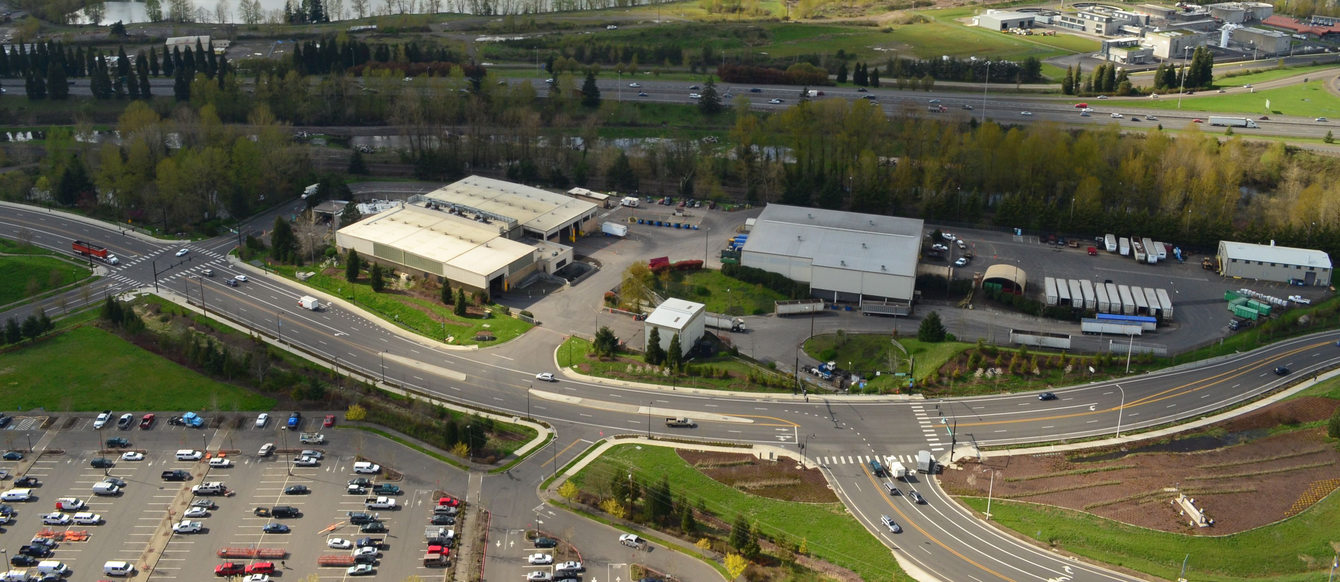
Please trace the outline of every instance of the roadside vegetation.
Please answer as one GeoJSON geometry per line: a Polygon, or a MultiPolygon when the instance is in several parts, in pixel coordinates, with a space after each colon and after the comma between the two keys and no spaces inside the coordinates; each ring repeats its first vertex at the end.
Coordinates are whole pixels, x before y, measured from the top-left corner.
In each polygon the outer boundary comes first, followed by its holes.
{"type": "MultiPolygon", "coordinates": [[[[665,386],[737,391],[792,392],[796,391],[796,382],[790,374],[783,374],[740,354],[738,346],[729,347],[719,342],[712,342],[712,355],[698,355],[688,359],[669,357],[673,350],[652,350],[652,355],[632,353],[619,345],[619,341],[607,327],[601,327],[594,342],[578,337],[570,337],[558,348],[557,359],[560,367],[570,367],[582,374],[665,386]]],[[[672,347],[678,347],[677,336],[672,341],[672,347]]]]}
{"type": "Polygon", "coordinates": [[[72,262],[64,258],[28,254],[22,255],[0,256],[0,272],[5,273],[0,279],[0,305],[7,305],[18,301],[36,299],[50,292],[85,280],[92,276],[92,271],[86,267],[72,262]]]}
{"type": "Polygon", "coordinates": [[[758,461],[749,455],[704,455],[692,466],[676,450],[662,447],[621,445],[607,451],[558,489],[561,495],[589,511],[613,518],[649,525],[720,557],[730,571],[730,554],[747,559],[743,573],[753,580],[806,580],[806,569],[826,573],[833,565],[849,571],[863,580],[890,580],[904,575],[885,547],[846,511],[833,496],[816,470],[798,471],[793,459],[782,459],[772,463],[758,461]],[[728,486],[701,471],[739,466],[754,478],[735,481],[735,486],[728,486]],[[813,471],[816,488],[804,487],[813,471]]]}

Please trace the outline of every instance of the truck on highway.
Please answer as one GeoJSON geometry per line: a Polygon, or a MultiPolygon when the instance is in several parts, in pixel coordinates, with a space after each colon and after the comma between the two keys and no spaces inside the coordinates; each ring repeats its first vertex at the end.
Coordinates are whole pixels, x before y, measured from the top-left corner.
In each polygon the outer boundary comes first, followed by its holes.
{"type": "Polygon", "coordinates": [[[676,428],[693,428],[697,426],[695,421],[686,417],[669,417],[664,420],[667,427],[676,428]]]}
{"type": "Polygon", "coordinates": [[[931,452],[926,450],[922,450],[917,452],[917,470],[921,473],[934,473],[935,465],[936,464],[931,452]]]}
{"type": "Polygon", "coordinates": [[[300,297],[298,301],[299,306],[305,309],[313,311],[319,311],[321,307],[317,298],[308,295],[300,297]]]}
{"type": "Polygon", "coordinates": [[[72,242],[72,250],[77,254],[85,256],[95,257],[109,264],[114,265],[119,264],[119,259],[106,248],[90,243],[78,240],[72,242]]]}
{"type": "Polygon", "coordinates": [[[1233,117],[1211,116],[1208,119],[1208,124],[1213,126],[1241,127],[1248,128],[1260,128],[1252,119],[1241,117],[1233,117]]]}
{"type": "Polygon", "coordinates": [[[602,233],[606,236],[611,236],[623,238],[627,236],[628,230],[627,225],[611,222],[604,222],[601,227],[602,233]]]}
{"type": "Polygon", "coordinates": [[[706,327],[736,332],[742,332],[746,331],[746,325],[743,318],[726,316],[709,312],[705,314],[705,323],[706,327]]]}
{"type": "Polygon", "coordinates": [[[803,299],[797,300],[775,301],[775,314],[781,316],[785,315],[808,314],[824,310],[824,303],[822,299],[803,299]]]}

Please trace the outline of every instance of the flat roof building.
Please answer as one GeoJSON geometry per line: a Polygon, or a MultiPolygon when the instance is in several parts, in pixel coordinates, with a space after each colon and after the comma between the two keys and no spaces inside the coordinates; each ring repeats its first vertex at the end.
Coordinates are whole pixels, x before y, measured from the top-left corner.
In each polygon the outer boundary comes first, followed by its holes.
{"type": "Polygon", "coordinates": [[[1004,31],[1019,28],[1032,28],[1037,14],[992,9],[988,9],[985,13],[976,17],[977,26],[996,31],[1004,31]]]}
{"type": "Polygon", "coordinates": [[[477,176],[471,176],[423,195],[424,199],[444,209],[493,226],[496,232],[510,239],[519,239],[524,237],[544,239],[563,237],[570,241],[583,231],[585,223],[595,218],[597,204],[569,196],[509,182],[477,176]]]}
{"type": "Polygon", "coordinates": [[[650,346],[650,337],[653,329],[657,330],[659,337],[659,346],[668,352],[673,336],[679,334],[681,355],[686,355],[694,345],[705,334],[705,305],[677,298],[667,298],[644,320],[644,346],[650,346]]]}
{"type": "Polygon", "coordinates": [[[1278,246],[1272,244],[1266,245],[1226,241],[1220,241],[1218,255],[1220,266],[1220,273],[1226,277],[1245,278],[1280,282],[1299,281],[1306,285],[1330,286],[1332,266],[1329,256],[1324,251],[1278,246]]]}
{"type": "Polygon", "coordinates": [[[923,220],[917,219],[769,204],[758,217],[742,250],[740,264],[780,274],[794,280],[811,284],[811,296],[833,301],[863,304],[867,302],[901,304],[910,307],[914,292],[917,262],[921,247],[923,220]]]}

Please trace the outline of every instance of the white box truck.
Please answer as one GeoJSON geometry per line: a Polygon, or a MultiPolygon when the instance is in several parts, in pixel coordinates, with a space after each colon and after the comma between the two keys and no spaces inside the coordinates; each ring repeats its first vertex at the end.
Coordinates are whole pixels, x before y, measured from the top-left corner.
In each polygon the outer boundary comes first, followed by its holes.
{"type": "Polygon", "coordinates": [[[601,229],[604,236],[627,237],[628,229],[627,225],[611,222],[604,222],[601,229]]]}
{"type": "Polygon", "coordinates": [[[636,208],[640,206],[640,198],[633,196],[628,196],[621,199],[621,205],[627,207],[636,208]]]}
{"type": "Polygon", "coordinates": [[[1209,125],[1214,126],[1240,127],[1249,128],[1256,128],[1260,127],[1251,119],[1242,117],[1231,117],[1211,116],[1208,119],[1209,125]]]}
{"type": "Polygon", "coordinates": [[[319,301],[314,296],[303,296],[299,298],[298,303],[303,309],[314,311],[319,311],[321,307],[319,301]]]}

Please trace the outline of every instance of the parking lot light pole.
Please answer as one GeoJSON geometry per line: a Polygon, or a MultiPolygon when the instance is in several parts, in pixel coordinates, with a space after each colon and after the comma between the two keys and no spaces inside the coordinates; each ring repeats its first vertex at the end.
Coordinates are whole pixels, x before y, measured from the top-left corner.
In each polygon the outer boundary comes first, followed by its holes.
{"type": "Polygon", "coordinates": [[[1124,390],[1118,383],[1114,385],[1120,390],[1121,394],[1121,402],[1119,406],[1119,413],[1117,423],[1116,433],[1116,437],[1119,438],[1120,436],[1120,430],[1121,426],[1122,414],[1124,410],[1124,401],[1125,397],[1124,390]]]}
{"type": "Polygon", "coordinates": [[[989,521],[992,515],[990,510],[994,484],[994,475],[996,471],[995,469],[987,469],[991,471],[990,476],[987,507],[984,514],[989,521]]]}

